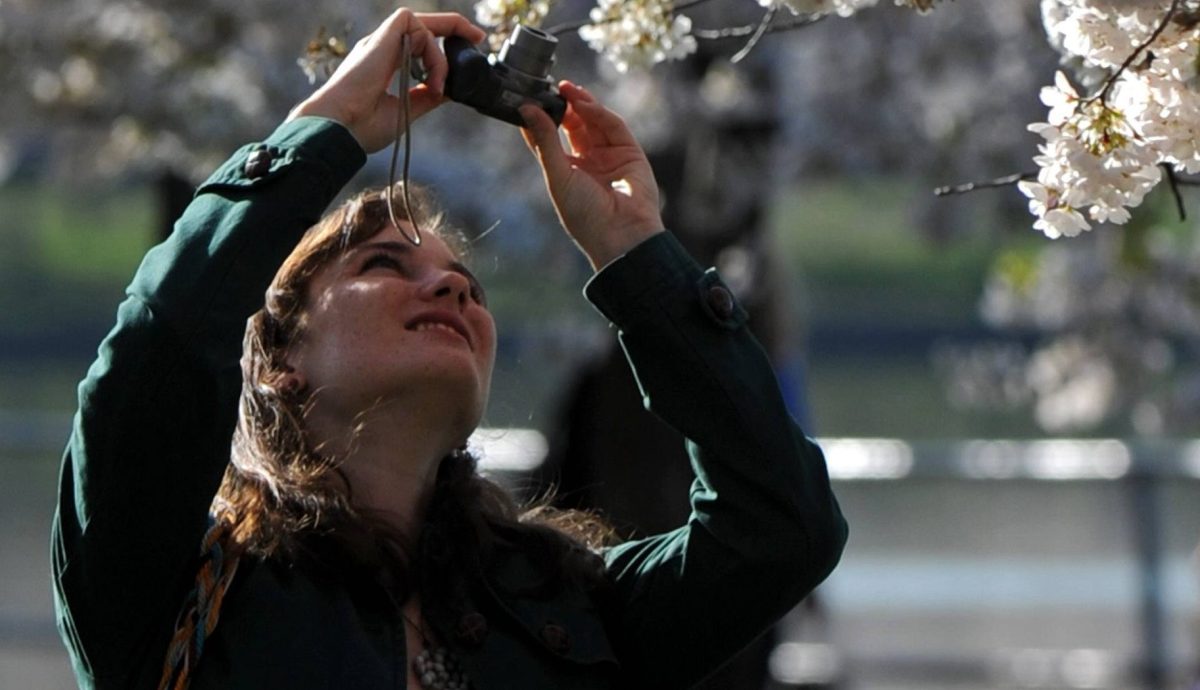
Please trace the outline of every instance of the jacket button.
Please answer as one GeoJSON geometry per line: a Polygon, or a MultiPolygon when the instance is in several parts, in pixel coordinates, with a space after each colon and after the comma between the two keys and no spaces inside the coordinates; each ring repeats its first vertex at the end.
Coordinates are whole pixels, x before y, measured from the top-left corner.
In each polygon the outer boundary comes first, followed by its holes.
{"type": "Polygon", "coordinates": [[[250,153],[245,163],[243,171],[245,176],[250,179],[257,179],[265,176],[270,170],[272,159],[270,153],[264,149],[259,149],[250,153]]]}
{"type": "Polygon", "coordinates": [[[731,318],[734,314],[735,308],[735,304],[734,299],[730,291],[725,287],[721,285],[714,285],[708,289],[706,297],[708,304],[714,315],[723,320],[731,318]]]}
{"type": "Polygon", "coordinates": [[[540,634],[542,640],[549,649],[559,654],[564,654],[568,652],[571,646],[568,632],[564,627],[555,623],[546,623],[542,628],[540,634]]]}
{"type": "Polygon", "coordinates": [[[459,642],[466,646],[477,647],[482,644],[488,633],[488,624],[486,618],[478,612],[470,612],[463,615],[459,620],[455,629],[455,635],[459,642]]]}

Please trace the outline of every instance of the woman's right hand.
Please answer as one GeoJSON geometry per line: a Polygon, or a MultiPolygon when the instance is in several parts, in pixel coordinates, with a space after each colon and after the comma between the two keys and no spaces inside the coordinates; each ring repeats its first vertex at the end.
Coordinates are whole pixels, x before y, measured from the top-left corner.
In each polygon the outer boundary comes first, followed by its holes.
{"type": "Polygon", "coordinates": [[[426,82],[410,89],[410,117],[414,120],[435,108],[445,100],[443,89],[448,70],[446,58],[434,37],[458,35],[476,44],[486,38],[486,32],[457,13],[415,13],[406,8],[401,8],[388,17],[376,30],[359,41],[327,82],[289,113],[289,119],[309,115],[330,118],[345,125],[368,154],[380,150],[394,139],[401,100],[386,91],[401,63],[401,38],[409,34],[412,55],[421,57],[429,75],[426,82]]]}
{"type": "Polygon", "coordinates": [[[548,191],[564,228],[584,253],[597,271],[638,244],[664,230],[658,187],[646,154],[622,118],[607,108],[584,88],[563,80],[558,89],[569,105],[561,125],[570,149],[565,149],[553,120],[538,107],[527,104],[520,109],[528,125],[522,131],[527,144],[540,163],[548,191]]]}

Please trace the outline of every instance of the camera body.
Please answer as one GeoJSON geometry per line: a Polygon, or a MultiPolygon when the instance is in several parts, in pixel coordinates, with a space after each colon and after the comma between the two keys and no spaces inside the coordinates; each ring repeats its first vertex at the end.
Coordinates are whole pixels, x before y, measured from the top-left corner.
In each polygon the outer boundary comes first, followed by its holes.
{"type": "Polygon", "coordinates": [[[485,56],[467,40],[458,36],[445,37],[443,46],[449,65],[444,94],[451,99],[469,106],[486,115],[519,126],[525,126],[518,109],[523,103],[532,102],[542,108],[556,124],[561,124],[566,108],[566,102],[558,92],[554,79],[549,74],[558,42],[554,36],[534,28],[518,26],[498,53],[485,56]]]}

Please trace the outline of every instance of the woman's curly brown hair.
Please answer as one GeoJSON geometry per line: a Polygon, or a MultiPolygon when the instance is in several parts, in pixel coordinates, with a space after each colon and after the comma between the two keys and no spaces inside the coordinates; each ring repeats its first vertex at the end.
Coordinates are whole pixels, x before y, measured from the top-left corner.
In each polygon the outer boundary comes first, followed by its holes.
{"type": "MultiPolygon", "coordinates": [[[[453,596],[468,575],[487,568],[497,548],[511,546],[535,556],[552,581],[595,586],[603,577],[595,550],[613,540],[613,531],[589,513],[551,510],[545,503],[522,509],[506,490],[476,472],[476,459],[463,448],[453,452],[440,463],[435,488],[417,542],[387,526],[382,520],[354,506],[350,487],[338,461],[312,447],[305,435],[305,418],[309,399],[306,391],[289,388],[287,354],[306,327],[306,295],[312,279],[321,269],[389,224],[386,190],[368,190],[341,205],[310,229],[280,268],[268,290],[264,307],[247,321],[242,362],[243,386],[231,460],[213,504],[214,515],[230,525],[236,547],[257,557],[295,560],[331,547],[364,570],[384,570],[403,598],[419,587],[424,598],[453,596]]],[[[424,232],[437,234],[461,256],[466,246],[460,235],[450,230],[426,191],[410,187],[411,206],[424,232]]]]}

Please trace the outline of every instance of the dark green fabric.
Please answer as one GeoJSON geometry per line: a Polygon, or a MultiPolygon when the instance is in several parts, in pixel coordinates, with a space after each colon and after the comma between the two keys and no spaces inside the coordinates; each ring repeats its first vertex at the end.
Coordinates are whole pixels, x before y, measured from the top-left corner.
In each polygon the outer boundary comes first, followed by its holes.
{"type": "MultiPolygon", "coordinates": [[[[821,452],[790,421],[764,353],[745,327],[745,313],[713,311],[709,291],[723,287],[716,272],[700,270],[669,233],[661,233],[609,265],[589,282],[585,294],[618,329],[648,407],[686,435],[696,474],[689,523],[672,532],[620,545],[604,554],[612,585],[602,598],[568,590],[545,598],[519,594],[523,580],[536,575],[530,560],[515,552],[489,577],[478,576],[469,603],[489,624],[481,645],[460,649],[476,689],[689,687],[786,612],[834,568],[846,537],[846,527],[829,486],[821,452]],[[547,626],[567,632],[565,647],[547,638],[547,626]]],[[[284,124],[264,142],[241,149],[204,184],[167,242],[148,253],[79,392],[79,408],[62,467],[60,496],[51,545],[58,622],[82,688],[154,688],[176,614],[191,585],[208,507],[228,459],[240,387],[239,359],[245,319],[258,308],[275,269],[365,160],[362,151],[342,126],[313,117],[284,124]],[[248,155],[264,148],[273,159],[267,175],[250,180],[243,170],[248,155]]],[[[406,664],[403,622],[385,592],[367,583],[343,581],[300,567],[246,560],[230,589],[218,628],[207,642],[193,688],[403,688],[406,664]]],[[[454,639],[455,620],[432,620],[444,638],[454,639]]]]}

